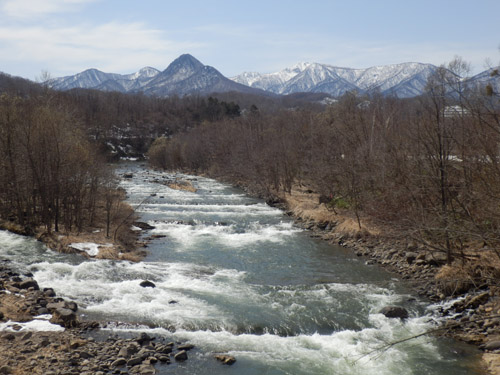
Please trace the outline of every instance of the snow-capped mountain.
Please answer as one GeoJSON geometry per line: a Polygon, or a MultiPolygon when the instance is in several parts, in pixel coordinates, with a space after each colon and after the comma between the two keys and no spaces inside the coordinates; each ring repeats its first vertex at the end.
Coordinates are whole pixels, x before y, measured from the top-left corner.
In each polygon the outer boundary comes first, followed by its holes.
{"type": "Polygon", "coordinates": [[[160,96],[166,96],[174,94],[179,95],[184,95],[193,93],[206,94],[217,92],[227,92],[232,91],[259,94],[267,94],[260,90],[243,85],[233,81],[227,78],[214,68],[203,64],[191,55],[185,53],[175,60],[162,72],[146,85],[142,89],[146,94],[160,96]]]}
{"type": "Polygon", "coordinates": [[[261,90],[237,83],[225,77],[213,67],[207,66],[189,54],[184,54],[175,60],[162,72],[154,68],[146,67],[135,73],[124,75],[112,73],[105,73],[96,69],[90,69],[72,76],[57,78],[48,81],[51,87],[58,90],[69,90],[75,88],[88,88],[106,91],[116,91],[125,93],[132,92],[143,92],[150,95],[167,96],[174,94],[183,95],[194,93],[203,94],[233,91],[266,95],[273,95],[261,90]]]}
{"type": "MultiPolygon", "coordinates": [[[[72,76],[52,79],[49,83],[54,89],[67,90],[75,88],[91,88],[105,91],[132,92],[142,92],[146,94],[159,96],[184,95],[195,93],[202,95],[217,92],[227,92],[232,91],[262,95],[305,93],[325,93],[336,97],[353,90],[362,93],[379,92],[384,95],[392,95],[402,98],[418,96],[423,93],[429,76],[438,69],[435,65],[419,63],[406,63],[373,67],[365,69],[354,69],[316,63],[300,63],[275,73],[263,74],[252,72],[243,73],[229,80],[213,67],[205,65],[188,53],[177,58],[163,72],[149,66],[131,74],[106,73],[95,69],[90,69],[72,76]]],[[[500,76],[491,76],[491,69],[467,80],[473,84],[484,86],[489,83],[496,92],[500,92],[500,76]]]]}
{"type": "Polygon", "coordinates": [[[53,88],[59,90],[69,90],[75,88],[89,88],[107,91],[114,91],[127,92],[140,89],[160,73],[156,68],[146,67],[135,73],[124,75],[113,73],[107,73],[94,69],[89,69],[75,75],[51,79],[48,84],[53,88]]]}
{"type": "Polygon", "coordinates": [[[235,77],[231,78],[234,81],[249,86],[273,92],[277,94],[282,94],[281,89],[287,82],[303,71],[312,64],[308,63],[300,63],[292,67],[287,68],[279,72],[266,74],[262,74],[255,72],[245,72],[235,77]]]}
{"type": "Polygon", "coordinates": [[[408,63],[373,67],[365,69],[342,68],[324,64],[312,63],[302,63],[275,73],[264,74],[254,73],[244,73],[231,79],[235,81],[252,87],[256,87],[279,94],[289,94],[299,92],[324,92],[337,97],[350,90],[356,90],[363,93],[377,90],[384,94],[391,94],[400,97],[409,97],[418,95],[422,93],[428,78],[430,74],[435,71],[436,67],[430,64],[408,63]]]}

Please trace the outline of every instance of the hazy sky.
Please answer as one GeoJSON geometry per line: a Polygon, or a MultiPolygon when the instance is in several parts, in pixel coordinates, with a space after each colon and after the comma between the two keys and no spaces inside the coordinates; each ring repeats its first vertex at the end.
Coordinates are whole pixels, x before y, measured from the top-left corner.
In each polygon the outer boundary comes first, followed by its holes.
{"type": "Polygon", "coordinates": [[[249,1],[233,0],[175,0],[0,0],[0,71],[32,79],[47,71],[53,76],[71,75],[89,68],[96,68],[106,72],[131,73],[145,66],[151,66],[161,70],[181,54],[190,53],[205,64],[213,66],[228,77],[246,71],[273,72],[303,61],[358,68],[405,62],[445,63],[459,55],[471,64],[475,73],[484,70],[486,59],[496,66],[500,60],[500,0],[303,0],[255,0],[249,1]]]}

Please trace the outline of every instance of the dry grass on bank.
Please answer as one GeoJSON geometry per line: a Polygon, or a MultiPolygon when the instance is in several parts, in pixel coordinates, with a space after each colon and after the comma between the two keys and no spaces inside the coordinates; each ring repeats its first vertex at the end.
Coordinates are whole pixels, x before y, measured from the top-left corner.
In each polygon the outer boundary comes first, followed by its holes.
{"type": "Polygon", "coordinates": [[[487,251],[475,251],[471,250],[464,253],[465,258],[455,259],[451,265],[443,265],[435,277],[441,290],[447,295],[454,295],[464,293],[472,288],[477,288],[486,282],[490,284],[494,284],[496,280],[500,280],[500,260],[497,255],[487,251]]]}
{"type": "MultiPolygon", "coordinates": [[[[330,209],[324,204],[319,204],[319,194],[310,192],[307,188],[295,186],[290,194],[282,194],[281,198],[285,200],[289,209],[293,212],[294,216],[299,217],[306,221],[312,221],[317,223],[326,222],[335,223],[334,231],[326,233],[324,237],[333,239],[335,235],[343,235],[351,238],[364,237],[380,238],[384,237],[388,239],[397,237],[392,228],[387,228],[376,224],[368,218],[361,217],[361,230],[353,213],[345,209],[336,209],[337,213],[330,209]]],[[[446,292],[446,295],[454,295],[478,287],[483,283],[493,284],[500,279],[500,260],[494,252],[481,249],[478,244],[463,252],[463,257],[459,257],[450,265],[442,266],[436,276],[436,280],[440,285],[441,290],[446,292]]],[[[401,251],[406,251],[406,246],[402,245],[401,251]]]]}
{"type": "Polygon", "coordinates": [[[343,209],[336,209],[337,213],[330,209],[324,204],[319,203],[320,194],[316,193],[310,193],[308,189],[303,187],[294,186],[290,194],[282,194],[281,197],[286,201],[289,208],[296,217],[316,222],[333,222],[337,223],[336,228],[336,232],[351,236],[355,236],[359,234],[377,236],[381,234],[381,229],[376,226],[367,218],[362,218],[361,221],[362,224],[360,229],[355,215],[347,210],[343,209]]]}

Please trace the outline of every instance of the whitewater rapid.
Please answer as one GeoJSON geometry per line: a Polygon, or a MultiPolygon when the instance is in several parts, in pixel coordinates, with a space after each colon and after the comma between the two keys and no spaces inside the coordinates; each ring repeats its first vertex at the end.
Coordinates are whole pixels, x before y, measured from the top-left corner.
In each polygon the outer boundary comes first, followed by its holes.
{"type": "Polygon", "coordinates": [[[53,253],[38,242],[5,232],[0,232],[0,257],[10,259],[20,267],[30,271],[41,286],[52,286],[58,294],[76,301],[84,318],[112,322],[107,329],[111,334],[130,335],[145,331],[149,334],[183,342],[188,341],[196,346],[187,362],[159,368],[160,373],[187,374],[291,374],[295,375],[348,374],[472,374],[475,361],[475,350],[448,340],[425,336],[375,352],[384,345],[430,330],[438,317],[434,312],[438,307],[416,300],[397,279],[374,266],[369,266],[340,247],[333,247],[311,238],[280,211],[229,186],[206,178],[148,171],[137,164],[127,164],[118,173],[133,172],[133,178],[120,182],[141,219],[155,228],[142,234],[144,238],[156,235],[147,249],[149,254],[143,262],[87,260],[77,256],[53,253]],[[384,317],[378,310],[389,304],[404,305],[410,312],[410,318],[404,321],[384,317]],[[194,192],[174,190],[161,183],[167,179],[188,179],[198,190],[194,192]],[[213,359],[213,353],[229,353],[237,358],[236,365],[223,367],[213,359]],[[156,288],[144,288],[139,285],[142,280],[154,281],[156,288]]]}

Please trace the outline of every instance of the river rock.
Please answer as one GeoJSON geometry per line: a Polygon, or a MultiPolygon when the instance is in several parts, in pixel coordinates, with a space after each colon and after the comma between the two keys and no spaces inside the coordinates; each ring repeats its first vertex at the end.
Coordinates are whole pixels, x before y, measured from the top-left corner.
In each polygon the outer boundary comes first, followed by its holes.
{"type": "Polygon", "coordinates": [[[138,346],[135,344],[130,344],[125,347],[122,347],[119,352],[118,355],[119,357],[123,357],[128,358],[137,353],[139,350],[138,346]]]}
{"type": "Polygon", "coordinates": [[[55,291],[51,288],[44,288],[43,290],[43,294],[47,297],[55,297],[56,295],[55,291]]]}
{"type": "Polygon", "coordinates": [[[12,374],[13,372],[12,368],[6,365],[5,365],[1,367],[0,368],[0,374],[12,374]]]}
{"type": "Polygon", "coordinates": [[[135,356],[128,360],[127,362],[127,366],[132,367],[138,365],[142,363],[143,359],[141,356],[135,356]]]}
{"type": "Polygon", "coordinates": [[[67,308],[75,312],[78,310],[78,306],[77,303],[76,303],[72,301],[65,303],[66,307],[67,308]]]}
{"type": "Polygon", "coordinates": [[[148,364],[144,364],[136,367],[138,368],[136,370],[135,368],[131,370],[131,373],[136,373],[142,375],[155,375],[156,373],[156,372],[155,368],[151,365],[148,364]]]}
{"type": "Polygon", "coordinates": [[[380,310],[380,313],[387,317],[388,318],[396,318],[405,319],[409,317],[408,311],[404,308],[397,306],[386,306],[380,310]]]}
{"type": "Polygon", "coordinates": [[[75,340],[71,340],[70,345],[70,349],[75,350],[86,345],[86,341],[79,339],[73,339],[75,340]]]}
{"type": "Polygon", "coordinates": [[[127,360],[124,358],[119,358],[112,362],[111,366],[114,367],[120,367],[125,365],[126,363],[127,365],[127,360]]]}
{"type": "Polygon", "coordinates": [[[134,222],[134,226],[135,226],[143,230],[148,230],[155,229],[155,227],[144,222],[134,222]]]}
{"type": "Polygon", "coordinates": [[[157,286],[154,283],[148,280],[145,280],[140,283],[140,286],[144,288],[149,287],[154,288],[157,286]]]}
{"type": "Polygon", "coordinates": [[[489,298],[490,297],[489,292],[484,292],[480,294],[473,297],[466,303],[465,308],[468,309],[475,309],[481,305],[487,302],[489,298]]]}
{"type": "Polygon", "coordinates": [[[62,308],[66,308],[66,303],[63,301],[59,302],[55,302],[49,303],[46,305],[46,307],[50,312],[52,312],[58,309],[62,308]]]}
{"type": "Polygon", "coordinates": [[[29,279],[24,280],[19,283],[19,289],[28,289],[33,286],[34,290],[39,290],[39,286],[37,282],[33,279],[31,278],[27,278],[29,279]]]}
{"type": "Polygon", "coordinates": [[[183,350],[174,355],[174,359],[177,361],[186,361],[188,359],[187,352],[184,350],[183,350]]]}
{"type": "Polygon", "coordinates": [[[157,353],[164,354],[168,354],[172,352],[173,351],[172,346],[162,345],[158,345],[155,350],[156,350],[157,353]]]}
{"type": "Polygon", "coordinates": [[[60,325],[66,328],[74,328],[78,326],[78,321],[75,312],[69,309],[65,308],[58,308],[53,312],[53,316],[50,320],[51,323],[60,325]]]}
{"type": "Polygon", "coordinates": [[[154,338],[150,336],[146,333],[145,332],[141,332],[140,335],[134,340],[140,345],[148,345],[154,338]]]}
{"type": "Polygon", "coordinates": [[[235,357],[229,355],[223,354],[218,354],[220,355],[215,355],[215,358],[219,361],[223,363],[221,364],[227,365],[231,365],[235,363],[236,361],[235,357]]]}
{"type": "Polygon", "coordinates": [[[158,362],[158,360],[155,356],[151,356],[147,358],[146,359],[143,363],[147,364],[151,364],[153,365],[158,362]]]}
{"type": "Polygon", "coordinates": [[[405,257],[408,264],[412,264],[417,258],[418,254],[415,252],[406,252],[405,257]]]}
{"type": "Polygon", "coordinates": [[[15,340],[15,335],[11,333],[7,333],[2,336],[2,338],[5,340],[10,341],[15,340]]]}
{"type": "Polygon", "coordinates": [[[485,350],[489,350],[491,351],[500,349],[500,340],[496,340],[498,341],[491,341],[487,343],[486,344],[484,347],[485,350]]]}
{"type": "Polygon", "coordinates": [[[155,355],[155,354],[154,350],[148,349],[149,348],[144,348],[140,350],[136,355],[141,357],[143,360],[147,359],[147,358],[155,355]]]}

